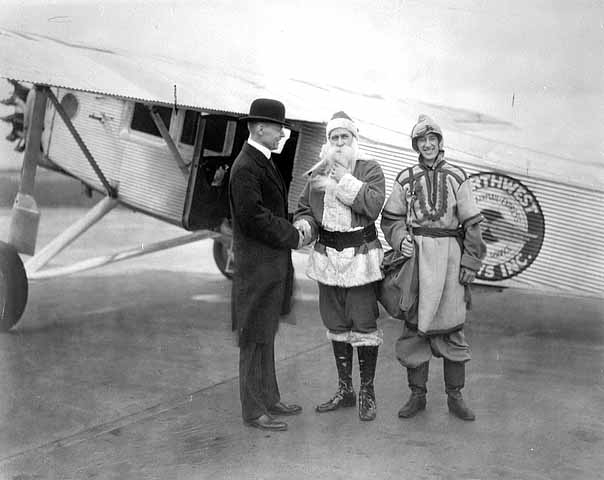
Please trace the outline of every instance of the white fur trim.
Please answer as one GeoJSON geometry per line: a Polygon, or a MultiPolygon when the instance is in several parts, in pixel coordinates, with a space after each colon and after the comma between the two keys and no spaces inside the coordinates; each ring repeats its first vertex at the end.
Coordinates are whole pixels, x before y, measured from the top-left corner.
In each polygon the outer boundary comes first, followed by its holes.
{"type": "Polygon", "coordinates": [[[364,183],[360,180],[359,180],[351,174],[347,173],[342,177],[337,185],[336,190],[336,195],[339,200],[347,206],[351,206],[362,187],[364,183]]]}
{"type": "Polygon", "coordinates": [[[349,342],[353,347],[366,346],[378,346],[382,345],[383,341],[383,332],[380,328],[375,331],[370,333],[353,332],[355,331],[350,332],[350,338],[349,342]]]}
{"type": "Polygon", "coordinates": [[[340,342],[349,343],[350,341],[351,332],[337,333],[332,333],[331,331],[327,330],[326,332],[326,336],[328,340],[340,342]]]}
{"type": "Polygon", "coordinates": [[[358,129],[352,120],[344,118],[335,118],[328,121],[326,128],[326,136],[329,140],[329,136],[332,131],[337,128],[343,128],[349,131],[356,137],[358,136],[358,129]]]}
{"type": "Polygon", "coordinates": [[[337,184],[333,183],[326,186],[325,194],[324,196],[323,215],[321,223],[324,229],[335,231],[347,231],[351,229],[352,217],[352,213],[350,208],[342,203],[337,197],[337,184]]]}
{"type": "Polygon", "coordinates": [[[306,273],[308,277],[321,283],[328,285],[344,287],[351,287],[364,285],[383,279],[383,274],[380,267],[383,259],[383,250],[379,248],[370,249],[367,254],[361,254],[355,255],[355,247],[347,248],[339,252],[335,249],[326,246],[326,256],[313,249],[310,254],[306,273]]]}

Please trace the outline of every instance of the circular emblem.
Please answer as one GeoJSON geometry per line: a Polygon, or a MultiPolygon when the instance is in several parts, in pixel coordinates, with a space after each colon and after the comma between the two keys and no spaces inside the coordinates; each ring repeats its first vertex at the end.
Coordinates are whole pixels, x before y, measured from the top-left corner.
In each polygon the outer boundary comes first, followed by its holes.
{"type": "Polygon", "coordinates": [[[517,180],[506,175],[489,172],[481,172],[470,176],[474,188],[475,200],[485,220],[481,225],[483,238],[487,246],[487,253],[481,269],[477,275],[478,279],[493,281],[504,280],[519,274],[531,265],[540,252],[544,236],[544,218],[539,203],[530,190],[517,180]]]}

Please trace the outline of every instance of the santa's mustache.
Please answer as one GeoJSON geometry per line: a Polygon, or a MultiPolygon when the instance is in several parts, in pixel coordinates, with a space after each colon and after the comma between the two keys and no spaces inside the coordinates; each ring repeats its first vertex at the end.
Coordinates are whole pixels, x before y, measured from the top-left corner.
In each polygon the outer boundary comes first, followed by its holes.
{"type": "Polygon", "coordinates": [[[322,146],[319,161],[304,174],[306,175],[328,175],[333,167],[338,164],[352,172],[357,159],[359,151],[357,142],[353,142],[353,145],[341,145],[343,146],[332,145],[328,143],[322,146]]]}
{"type": "Polygon", "coordinates": [[[341,146],[336,146],[329,144],[325,144],[321,150],[320,161],[305,173],[311,176],[310,180],[313,188],[324,192],[329,186],[337,184],[337,182],[332,176],[332,172],[335,165],[339,165],[345,168],[350,172],[354,171],[355,164],[358,157],[358,147],[355,141],[352,146],[345,145],[341,146]]]}

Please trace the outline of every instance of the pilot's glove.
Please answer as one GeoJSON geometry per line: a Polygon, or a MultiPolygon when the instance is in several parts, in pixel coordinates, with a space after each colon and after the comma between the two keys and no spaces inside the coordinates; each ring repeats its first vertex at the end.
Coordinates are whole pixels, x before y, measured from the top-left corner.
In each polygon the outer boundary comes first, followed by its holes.
{"type": "Polygon", "coordinates": [[[414,245],[413,241],[409,235],[407,235],[401,242],[400,249],[400,251],[404,257],[409,257],[413,256],[414,252],[414,245]]]}
{"type": "Polygon", "coordinates": [[[475,280],[476,274],[476,272],[467,268],[462,266],[460,269],[460,273],[459,280],[462,285],[467,285],[471,283],[475,280]]]}

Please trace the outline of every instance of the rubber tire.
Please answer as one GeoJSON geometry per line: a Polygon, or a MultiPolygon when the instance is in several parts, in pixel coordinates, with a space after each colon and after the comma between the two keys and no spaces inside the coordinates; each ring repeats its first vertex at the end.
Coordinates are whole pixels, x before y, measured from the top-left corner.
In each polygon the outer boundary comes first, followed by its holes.
{"type": "Polygon", "coordinates": [[[28,296],[28,281],[25,269],[16,249],[11,245],[0,241],[0,332],[5,332],[11,329],[19,320],[24,312],[28,296]]]}
{"type": "Polygon", "coordinates": [[[214,240],[213,247],[213,255],[216,265],[222,274],[228,279],[232,279],[232,273],[226,271],[226,267],[228,256],[228,246],[227,242],[222,241],[218,240],[214,240]]]}

